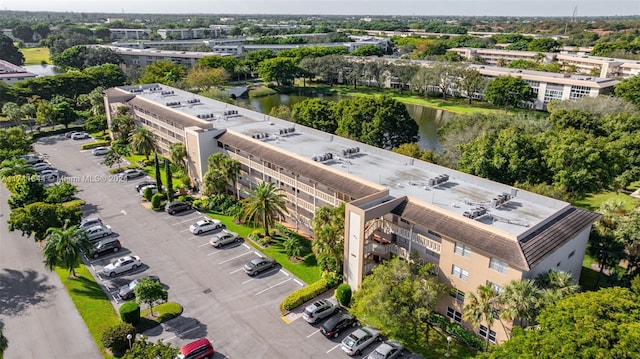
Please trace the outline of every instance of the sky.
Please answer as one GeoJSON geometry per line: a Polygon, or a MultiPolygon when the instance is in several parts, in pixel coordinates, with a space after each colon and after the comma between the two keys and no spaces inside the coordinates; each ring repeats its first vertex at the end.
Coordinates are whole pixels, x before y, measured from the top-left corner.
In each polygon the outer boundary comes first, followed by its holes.
{"type": "Polygon", "coordinates": [[[0,0],[0,10],[54,11],[71,12],[143,13],[190,14],[297,14],[320,15],[407,15],[430,16],[444,15],[453,16],[571,16],[577,6],[577,16],[621,16],[640,15],[640,0],[558,0],[554,1],[544,0],[426,0],[209,0],[105,0],[0,0]]]}

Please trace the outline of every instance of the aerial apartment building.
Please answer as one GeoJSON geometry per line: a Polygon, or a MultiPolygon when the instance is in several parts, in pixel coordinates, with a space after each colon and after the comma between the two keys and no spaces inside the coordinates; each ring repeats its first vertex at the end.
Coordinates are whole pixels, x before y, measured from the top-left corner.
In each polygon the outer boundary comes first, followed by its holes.
{"type": "MultiPolygon", "coordinates": [[[[435,263],[439,279],[453,289],[439,304],[437,311],[471,330],[471,326],[462,320],[465,295],[489,283],[499,292],[512,280],[530,279],[551,269],[566,271],[578,280],[591,227],[599,214],[577,208],[567,203],[378,148],[160,84],[139,85],[108,88],[104,97],[108,122],[119,106],[128,106],[137,124],[151,129],[165,154],[172,142],[186,144],[190,175],[199,186],[207,169],[207,158],[214,153],[222,153],[240,162],[241,170],[237,181],[228,188],[241,197],[247,197],[252,189],[262,182],[271,182],[285,191],[288,214],[282,219],[309,233],[314,213],[319,207],[346,204],[345,225],[344,279],[357,291],[364,277],[383,261],[394,256],[408,258],[410,254],[418,255],[422,261],[435,263]]],[[[489,329],[484,325],[475,333],[495,343],[508,339],[510,322],[489,329]]]]}
{"type": "Polygon", "coordinates": [[[112,28],[108,30],[110,30],[111,34],[110,36],[112,40],[125,39],[142,40],[149,39],[151,33],[151,29],[147,29],[145,28],[141,29],[121,28],[112,28]]]}
{"type": "Polygon", "coordinates": [[[547,64],[555,62],[560,63],[566,71],[571,68],[575,73],[591,75],[594,77],[607,78],[615,78],[626,79],[640,74],[640,61],[636,60],[622,59],[585,55],[587,54],[553,53],[496,49],[470,48],[453,48],[448,50],[456,53],[468,60],[481,59],[486,65],[507,65],[510,61],[523,59],[547,64]]]}

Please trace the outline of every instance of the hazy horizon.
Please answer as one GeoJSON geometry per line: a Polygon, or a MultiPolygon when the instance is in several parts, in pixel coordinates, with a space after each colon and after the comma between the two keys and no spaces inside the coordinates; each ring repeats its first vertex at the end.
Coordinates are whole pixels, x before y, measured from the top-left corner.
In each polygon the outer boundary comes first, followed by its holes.
{"type": "Polygon", "coordinates": [[[504,16],[537,17],[547,16],[560,17],[570,17],[577,8],[577,17],[608,16],[629,16],[640,15],[640,1],[603,1],[581,0],[534,1],[518,0],[505,1],[485,0],[447,0],[443,1],[421,0],[401,0],[393,1],[371,0],[330,0],[309,2],[304,0],[217,0],[213,1],[193,0],[180,2],[165,0],[150,0],[128,1],[123,0],[101,1],[73,0],[0,0],[0,10],[7,10],[110,13],[194,14],[215,14],[324,15],[391,16],[395,15],[436,16],[504,16]]]}

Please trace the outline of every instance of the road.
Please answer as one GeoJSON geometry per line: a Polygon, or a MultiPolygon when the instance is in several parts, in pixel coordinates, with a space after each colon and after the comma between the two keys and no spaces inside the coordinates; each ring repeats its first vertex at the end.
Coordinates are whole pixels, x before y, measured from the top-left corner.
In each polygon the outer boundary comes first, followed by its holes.
{"type": "Polygon", "coordinates": [[[10,342],[4,359],[47,358],[101,358],[100,353],[75,307],[57,275],[44,268],[41,248],[32,238],[22,237],[19,232],[9,232],[6,223],[9,216],[9,208],[7,204],[9,193],[2,184],[0,191],[0,319],[5,325],[4,334],[10,342]]]}
{"type": "Polygon", "coordinates": [[[122,304],[116,295],[118,287],[138,277],[156,274],[168,290],[169,300],[180,303],[184,308],[183,315],[145,333],[152,340],[161,339],[178,347],[198,338],[207,337],[214,343],[217,358],[346,358],[338,345],[348,332],[336,339],[328,340],[319,333],[319,324],[311,325],[302,320],[300,313],[288,317],[286,321],[280,316],[279,305],[285,296],[302,286],[302,282],[279,266],[254,277],[247,276],[242,270],[243,265],[260,254],[243,241],[217,250],[208,244],[211,234],[193,235],[188,230],[189,225],[205,217],[196,211],[190,211],[171,216],[163,212],[154,212],[141,205],[141,197],[133,189],[140,179],[123,182],[108,174],[106,167],[100,163],[103,158],[92,156],[90,151],[81,151],[79,145],[92,140],[74,141],[59,135],[38,141],[36,149],[46,155],[50,162],[83,191],[78,195],[87,202],[83,208],[86,216],[98,216],[111,227],[122,243],[122,250],[88,263],[97,280],[110,295],[115,309],[122,304]],[[128,254],[139,255],[144,265],[134,271],[111,278],[101,275],[101,269],[112,260],[128,254]]]}

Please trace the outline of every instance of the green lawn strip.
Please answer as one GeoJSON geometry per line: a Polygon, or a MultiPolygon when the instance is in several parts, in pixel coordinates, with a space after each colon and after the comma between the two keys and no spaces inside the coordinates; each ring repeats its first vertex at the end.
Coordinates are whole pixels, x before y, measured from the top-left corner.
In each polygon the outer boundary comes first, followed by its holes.
{"type": "Polygon", "coordinates": [[[266,255],[273,258],[286,269],[299,278],[308,284],[313,283],[320,279],[321,272],[314,255],[307,251],[303,253],[305,259],[297,263],[292,263],[289,259],[281,244],[280,240],[274,237],[272,244],[265,249],[247,238],[255,229],[255,228],[240,224],[234,223],[234,217],[221,215],[210,211],[202,211],[213,218],[218,219],[231,231],[238,233],[248,244],[264,253],[266,255]]]}
{"type": "MultiPolygon", "coordinates": [[[[132,164],[137,164],[138,161],[141,161],[146,159],[144,155],[133,154],[129,156],[125,156],[125,159],[132,164]]],[[[166,187],[167,181],[166,173],[162,161],[163,158],[159,156],[159,159],[161,163],[160,169],[161,175],[162,185],[166,187]]],[[[144,167],[143,169],[147,174],[150,177],[155,180],[155,164],[144,167]]],[[[177,188],[183,184],[180,178],[176,177],[176,173],[172,171],[172,183],[174,188],[177,188]]],[[[154,158],[153,156],[149,156],[150,160],[154,158]]]]}
{"type": "Polygon", "coordinates": [[[147,330],[152,328],[164,322],[179,316],[183,311],[183,307],[179,304],[175,302],[166,302],[153,307],[154,316],[150,316],[150,309],[148,308],[141,311],[141,317],[136,326],[137,333],[142,333],[147,330]]]}
{"type": "Polygon", "coordinates": [[[49,49],[45,47],[41,47],[37,48],[26,48],[20,49],[25,58],[25,62],[24,65],[39,65],[45,62],[49,64],[51,63],[49,49]]]}
{"type": "Polygon", "coordinates": [[[578,200],[573,203],[576,206],[590,210],[597,210],[601,204],[611,199],[623,201],[623,209],[629,211],[635,208],[640,205],[640,199],[634,198],[627,194],[615,191],[611,191],[609,192],[604,192],[593,194],[588,194],[585,198],[578,200]]]}
{"type": "Polygon", "coordinates": [[[85,204],[85,201],[81,199],[76,199],[69,201],[61,203],[63,204],[61,205],[66,206],[81,205],[85,204]]]}
{"type": "Polygon", "coordinates": [[[91,335],[104,357],[110,357],[103,346],[101,340],[103,332],[108,328],[121,322],[109,299],[103,290],[98,284],[85,266],[81,265],[76,271],[78,278],[70,278],[67,270],[56,267],[55,270],[69,294],[80,315],[83,319],[91,335]]]}

